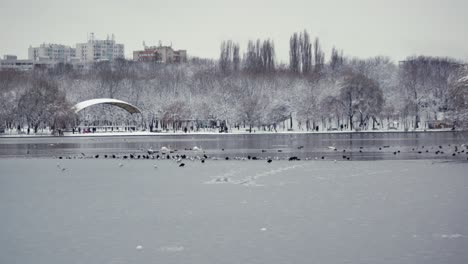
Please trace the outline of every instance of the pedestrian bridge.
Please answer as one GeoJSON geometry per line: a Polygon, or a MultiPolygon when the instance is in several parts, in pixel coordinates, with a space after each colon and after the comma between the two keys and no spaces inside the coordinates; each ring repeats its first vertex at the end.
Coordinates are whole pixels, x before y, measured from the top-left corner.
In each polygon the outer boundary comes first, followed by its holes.
{"type": "Polygon", "coordinates": [[[77,113],[84,109],[85,108],[95,105],[102,104],[107,104],[119,107],[125,110],[131,114],[138,113],[142,114],[140,109],[139,109],[135,106],[127,102],[115,99],[107,98],[97,98],[99,99],[94,99],[83,101],[74,105],[73,110],[77,113]]]}

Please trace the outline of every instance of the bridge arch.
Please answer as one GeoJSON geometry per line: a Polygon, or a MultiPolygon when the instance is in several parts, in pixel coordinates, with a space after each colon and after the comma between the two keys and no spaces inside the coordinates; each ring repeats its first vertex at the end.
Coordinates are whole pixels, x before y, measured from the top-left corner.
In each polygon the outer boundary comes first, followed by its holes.
{"type": "Polygon", "coordinates": [[[107,104],[116,106],[121,108],[125,110],[130,114],[139,113],[141,114],[141,110],[135,106],[127,102],[115,99],[107,98],[100,98],[96,99],[92,99],[80,102],[75,105],[74,104],[73,110],[77,113],[86,108],[90,106],[101,104],[107,104]]]}

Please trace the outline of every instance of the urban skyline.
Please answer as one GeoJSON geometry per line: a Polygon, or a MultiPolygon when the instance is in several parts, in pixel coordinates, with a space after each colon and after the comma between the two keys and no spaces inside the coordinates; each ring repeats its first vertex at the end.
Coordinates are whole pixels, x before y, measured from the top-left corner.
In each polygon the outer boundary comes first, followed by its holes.
{"type": "Polygon", "coordinates": [[[44,42],[61,43],[77,43],[90,32],[96,32],[99,36],[112,31],[126,47],[125,57],[131,58],[133,50],[139,50],[142,42],[155,43],[163,39],[165,44],[174,43],[190,49],[190,54],[197,57],[218,59],[220,42],[230,39],[240,43],[242,52],[249,39],[272,39],[275,44],[278,61],[288,63],[289,38],[292,33],[306,29],[314,36],[321,39],[325,51],[328,55],[333,46],[344,50],[344,54],[364,58],[381,55],[388,56],[396,61],[412,55],[447,56],[466,61],[468,57],[467,39],[465,27],[468,23],[468,18],[463,13],[468,7],[466,1],[456,0],[445,1],[433,0],[427,1],[417,0],[409,2],[401,0],[393,1],[336,1],[332,3],[318,3],[314,1],[291,0],[287,3],[258,1],[239,1],[234,3],[205,0],[194,3],[183,1],[175,3],[164,1],[138,1],[132,4],[112,1],[84,1],[70,9],[67,1],[48,0],[37,3],[33,1],[19,1],[3,0],[1,6],[5,11],[0,20],[0,29],[8,41],[0,43],[0,54],[15,54],[24,59],[28,53],[22,47],[44,42]]]}

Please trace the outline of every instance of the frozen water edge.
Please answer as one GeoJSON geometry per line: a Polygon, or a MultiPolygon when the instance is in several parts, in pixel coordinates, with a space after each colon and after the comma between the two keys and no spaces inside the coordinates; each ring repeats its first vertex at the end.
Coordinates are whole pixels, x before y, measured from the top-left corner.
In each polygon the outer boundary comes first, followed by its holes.
{"type": "Polygon", "coordinates": [[[2,213],[2,224],[0,228],[0,263],[176,263],[312,263],[408,263],[468,263],[468,235],[466,201],[468,197],[467,163],[451,162],[435,162],[431,160],[405,161],[346,161],[337,163],[324,161],[273,161],[270,165],[264,161],[227,161],[187,162],[183,169],[176,162],[147,160],[139,161],[105,160],[60,160],[47,159],[0,159],[0,209],[2,213]],[[226,184],[205,184],[216,177],[228,177],[226,184]],[[253,179],[257,185],[234,184],[243,179],[253,179]]]}
{"type": "MultiPolygon", "coordinates": [[[[347,134],[351,133],[355,134],[368,133],[424,133],[447,132],[462,132],[462,130],[453,131],[450,129],[437,129],[425,130],[421,129],[419,130],[411,130],[407,131],[401,130],[375,130],[353,131],[343,130],[345,131],[306,131],[302,130],[286,131],[280,131],[276,132],[270,131],[256,131],[251,133],[246,131],[238,130],[240,131],[235,130],[228,133],[220,133],[216,131],[205,131],[184,133],[183,131],[169,132],[151,132],[147,131],[125,132],[109,132],[83,133],[76,133],[66,132],[63,137],[101,137],[124,136],[164,136],[185,135],[189,136],[198,135],[245,135],[286,134],[347,134]]],[[[0,134],[0,138],[19,138],[42,137],[58,137],[45,133],[36,135],[29,134],[0,134]]]]}

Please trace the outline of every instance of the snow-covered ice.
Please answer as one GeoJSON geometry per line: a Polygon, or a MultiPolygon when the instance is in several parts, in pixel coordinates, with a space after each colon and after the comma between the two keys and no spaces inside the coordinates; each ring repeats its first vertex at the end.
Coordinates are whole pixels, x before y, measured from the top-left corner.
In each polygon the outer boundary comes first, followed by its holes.
{"type": "Polygon", "coordinates": [[[38,159],[0,159],[0,210],[2,218],[0,229],[0,263],[238,263],[425,263],[468,263],[468,245],[467,174],[468,164],[459,161],[441,162],[430,160],[406,161],[293,161],[229,161],[187,162],[183,169],[174,161],[158,161],[158,170],[154,169],[154,160],[61,160],[59,166],[68,168],[66,175],[59,170],[55,159],[42,158],[38,159]],[[224,184],[205,184],[217,178],[228,179],[224,184]],[[254,182],[258,188],[238,183],[245,180],[254,182]]]}

